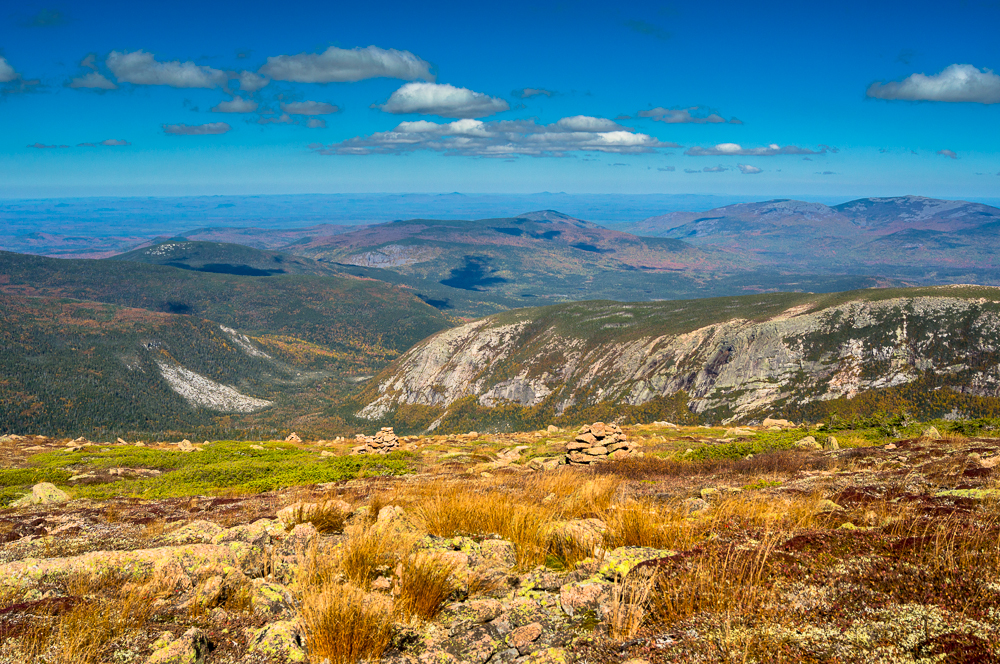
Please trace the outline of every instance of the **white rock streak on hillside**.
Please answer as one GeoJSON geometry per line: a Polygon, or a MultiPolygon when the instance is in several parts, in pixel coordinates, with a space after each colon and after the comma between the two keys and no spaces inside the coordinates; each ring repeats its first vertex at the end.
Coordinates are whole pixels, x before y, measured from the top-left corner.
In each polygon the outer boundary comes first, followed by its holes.
{"type": "Polygon", "coordinates": [[[228,335],[232,340],[235,343],[249,355],[255,357],[259,357],[271,359],[271,356],[256,348],[252,343],[250,338],[234,329],[220,325],[220,329],[228,335]]]}
{"type": "Polygon", "coordinates": [[[233,388],[216,382],[178,365],[171,365],[161,361],[156,362],[164,378],[173,390],[179,394],[193,406],[217,411],[245,413],[254,412],[273,405],[272,401],[246,396],[233,388]]]}

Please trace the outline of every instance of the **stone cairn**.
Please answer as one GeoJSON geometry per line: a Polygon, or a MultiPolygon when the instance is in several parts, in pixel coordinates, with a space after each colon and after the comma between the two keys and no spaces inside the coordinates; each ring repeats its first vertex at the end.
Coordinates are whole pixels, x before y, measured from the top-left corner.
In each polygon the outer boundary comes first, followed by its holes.
{"type": "Polygon", "coordinates": [[[633,453],[633,447],[628,441],[625,433],[617,425],[598,422],[591,425],[586,425],[580,429],[574,441],[568,442],[566,446],[567,452],[567,463],[576,465],[589,464],[610,459],[618,459],[626,457],[633,453]]]}
{"type": "Polygon", "coordinates": [[[357,434],[356,439],[357,445],[351,449],[351,455],[370,454],[386,454],[399,449],[399,440],[392,427],[383,427],[380,431],[373,436],[366,436],[362,434],[357,434]]]}

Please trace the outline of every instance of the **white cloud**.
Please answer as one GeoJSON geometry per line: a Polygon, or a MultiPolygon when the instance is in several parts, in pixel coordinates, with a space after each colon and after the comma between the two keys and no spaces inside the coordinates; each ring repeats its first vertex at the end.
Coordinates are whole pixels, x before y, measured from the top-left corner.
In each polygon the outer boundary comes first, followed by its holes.
{"type": "Polygon", "coordinates": [[[187,125],[183,124],[169,125],[166,124],[162,125],[165,133],[173,135],[208,135],[223,134],[231,130],[231,126],[223,122],[214,122],[200,125],[187,125]]]}
{"type": "Polygon", "coordinates": [[[321,54],[302,53],[297,55],[283,55],[268,57],[265,65],[258,72],[274,80],[312,83],[350,82],[379,77],[395,78],[405,80],[435,80],[430,71],[430,64],[409,52],[370,46],[366,48],[344,49],[330,47],[321,54]]]}
{"type": "Polygon", "coordinates": [[[560,119],[554,126],[560,130],[565,131],[590,132],[603,132],[625,130],[626,128],[609,119],[579,115],[560,119]]]}
{"type": "Polygon", "coordinates": [[[258,102],[249,99],[245,99],[237,96],[232,99],[221,102],[210,110],[213,112],[224,113],[250,113],[255,111],[259,106],[258,102]]]}
{"type": "Polygon", "coordinates": [[[434,115],[450,118],[478,118],[509,110],[509,106],[506,101],[464,88],[459,88],[451,85],[422,82],[417,82],[404,85],[393,93],[387,102],[377,107],[386,112],[396,114],[407,114],[412,113],[434,115]]]}
{"type": "Polygon", "coordinates": [[[762,172],[762,169],[751,165],[741,164],[737,164],[737,168],[744,174],[757,174],[762,172]]]}
{"type": "Polygon", "coordinates": [[[328,146],[316,148],[322,154],[360,155],[377,154],[398,154],[421,150],[427,150],[456,155],[485,157],[544,156],[560,156],[575,152],[596,152],[626,154],[654,152],[659,149],[681,147],[673,143],[664,143],[651,136],[623,128],[611,129],[619,126],[609,120],[584,116],[574,116],[549,125],[539,125],[534,120],[485,122],[473,119],[462,119],[448,123],[437,123],[424,120],[400,123],[394,130],[351,139],[328,146]],[[580,129],[588,125],[596,129],[587,131],[580,129]]]}
{"type": "MultiPolygon", "coordinates": [[[[723,117],[716,113],[703,114],[701,107],[696,107],[673,109],[669,109],[662,107],[657,107],[653,109],[640,111],[636,114],[640,117],[648,117],[658,121],[671,124],[678,123],[708,124],[725,123],[726,121],[723,117]],[[698,115],[692,115],[692,111],[700,114],[698,115]]],[[[742,124],[738,120],[735,124],[742,124]]]]}
{"type": "Polygon", "coordinates": [[[937,75],[914,74],[899,82],[872,83],[867,90],[867,96],[875,98],[890,100],[960,102],[973,102],[985,104],[1000,103],[1000,76],[988,69],[981,70],[972,65],[952,64],[937,75]]]}
{"type": "Polygon", "coordinates": [[[311,128],[326,128],[327,124],[325,120],[318,118],[309,118],[306,123],[306,127],[311,128]]]}
{"type": "Polygon", "coordinates": [[[240,71],[236,77],[239,83],[240,90],[251,93],[261,89],[269,84],[270,80],[263,76],[247,71],[240,71]]]}
{"type": "Polygon", "coordinates": [[[106,61],[107,65],[119,82],[127,82],[140,85],[164,85],[179,88],[211,88],[224,86],[229,78],[226,72],[205,66],[200,66],[191,61],[183,62],[176,61],[164,62],[157,62],[152,54],[140,50],[132,52],[111,52],[106,61]]]}
{"type": "Polygon", "coordinates": [[[954,159],[957,159],[958,157],[957,153],[949,149],[941,149],[936,154],[954,159]]]}
{"type": "Polygon", "coordinates": [[[728,168],[722,165],[719,165],[715,167],[704,167],[702,170],[709,173],[722,172],[729,170],[728,168]]]}
{"type": "Polygon", "coordinates": [[[132,144],[126,140],[120,139],[107,139],[100,142],[99,145],[104,146],[116,147],[129,146],[132,144]]]}
{"type": "Polygon", "coordinates": [[[281,104],[282,111],[291,115],[323,115],[336,113],[340,110],[338,106],[323,102],[306,101],[300,102],[285,103],[281,104]]]}
{"type": "Polygon", "coordinates": [[[82,76],[74,78],[69,82],[69,87],[78,89],[83,88],[90,89],[113,90],[119,87],[103,75],[97,71],[92,71],[82,76]]]}
{"type": "Polygon", "coordinates": [[[49,149],[68,148],[71,146],[65,145],[48,145],[37,142],[33,144],[26,146],[30,148],[43,149],[49,149]]]}
{"type": "Polygon", "coordinates": [[[0,83],[7,83],[18,79],[21,77],[8,62],[5,58],[0,57],[0,83]]]}
{"type": "Polygon", "coordinates": [[[528,88],[524,88],[519,90],[515,90],[511,93],[515,98],[525,99],[536,96],[542,96],[551,97],[556,95],[556,92],[545,89],[528,88]]]}
{"type": "Polygon", "coordinates": [[[690,156],[763,156],[824,154],[828,152],[837,152],[837,148],[821,145],[819,150],[813,150],[796,146],[780,146],[776,144],[772,144],[766,147],[754,148],[743,148],[740,144],[730,143],[722,143],[707,148],[696,146],[688,149],[685,153],[690,156]]]}

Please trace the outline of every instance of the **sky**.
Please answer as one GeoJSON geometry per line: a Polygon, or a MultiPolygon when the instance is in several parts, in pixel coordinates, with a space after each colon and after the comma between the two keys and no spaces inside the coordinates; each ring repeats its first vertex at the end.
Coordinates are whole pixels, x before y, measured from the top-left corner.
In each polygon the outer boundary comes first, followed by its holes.
{"type": "Polygon", "coordinates": [[[5,4],[0,21],[0,198],[395,192],[700,194],[813,197],[922,195],[946,198],[996,198],[1000,190],[1000,1],[945,2],[593,3],[558,1],[479,3],[190,2],[26,2],[5,4]]]}

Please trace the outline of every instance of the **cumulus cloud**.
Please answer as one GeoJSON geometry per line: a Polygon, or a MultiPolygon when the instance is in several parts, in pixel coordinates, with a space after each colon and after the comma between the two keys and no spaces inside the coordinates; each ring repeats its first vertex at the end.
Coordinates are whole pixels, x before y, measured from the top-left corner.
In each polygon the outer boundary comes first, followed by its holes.
{"type": "Polygon", "coordinates": [[[737,164],[737,168],[744,174],[757,174],[762,172],[761,168],[750,165],[742,164],[737,164]]]}
{"type": "Polygon", "coordinates": [[[454,155],[486,157],[545,156],[560,156],[576,152],[598,152],[622,154],[647,153],[666,148],[681,147],[677,144],[660,142],[657,138],[621,127],[609,119],[573,116],[548,125],[537,124],[534,120],[485,122],[473,119],[462,119],[447,123],[437,123],[423,120],[401,123],[393,130],[350,139],[316,149],[322,154],[354,155],[397,154],[422,150],[428,150],[454,155]]]}
{"type": "Polygon", "coordinates": [[[376,107],[386,112],[396,114],[407,114],[412,113],[434,115],[450,118],[480,118],[510,109],[506,101],[464,88],[460,88],[450,85],[425,82],[407,83],[394,92],[386,103],[376,107]]]}
{"type": "Polygon", "coordinates": [[[685,153],[690,156],[765,156],[788,155],[805,155],[824,154],[828,152],[837,152],[837,149],[824,145],[820,145],[818,150],[813,150],[796,146],[780,146],[776,144],[771,144],[767,147],[751,148],[743,148],[740,144],[730,143],[722,143],[707,148],[696,146],[688,149],[685,153]]]}
{"type": "Polygon", "coordinates": [[[282,111],[291,115],[321,115],[337,113],[340,110],[338,106],[323,102],[306,101],[300,102],[285,103],[281,104],[282,111]]]}
{"type": "Polygon", "coordinates": [[[229,124],[222,122],[214,122],[200,125],[190,125],[180,124],[170,125],[166,124],[162,125],[164,132],[171,135],[209,135],[224,134],[232,129],[229,124]]]}
{"type": "Polygon", "coordinates": [[[140,50],[132,52],[122,52],[112,51],[106,60],[106,64],[119,82],[125,82],[141,85],[163,85],[179,88],[211,88],[224,86],[229,78],[226,72],[205,66],[200,66],[191,61],[183,62],[176,61],[158,62],[152,53],[140,50]]]}
{"type": "Polygon", "coordinates": [[[79,89],[83,88],[88,89],[113,90],[119,87],[98,71],[92,71],[84,75],[74,78],[69,82],[69,87],[79,89]]]}
{"type": "Polygon", "coordinates": [[[327,124],[325,120],[318,118],[309,118],[307,121],[305,126],[309,128],[326,128],[327,124]]]}
{"type": "Polygon", "coordinates": [[[536,88],[523,88],[523,89],[511,91],[511,95],[516,98],[525,99],[537,96],[553,97],[558,93],[546,89],[536,88]]]}
{"type": "Polygon", "coordinates": [[[953,159],[957,159],[958,157],[957,153],[949,149],[941,149],[936,154],[947,157],[953,159]]]}
{"type": "Polygon", "coordinates": [[[249,71],[242,71],[234,76],[238,81],[240,90],[251,93],[261,89],[269,84],[270,80],[268,78],[249,71]]]}
{"type": "Polygon", "coordinates": [[[37,142],[34,144],[28,145],[27,148],[44,149],[53,149],[68,148],[71,146],[65,145],[48,145],[37,142]]]}
{"type": "MultiPolygon", "coordinates": [[[[668,109],[661,106],[653,109],[643,110],[636,113],[640,117],[645,117],[669,124],[678,123],[710,124],[725,123],[725,119],[717,113],[705,113],[700,107],[680,108],[668,109]]],[[[737,120],[737,124],[743,124],[737,120]]]]}
{"type": "Polygon", "coordinates": [[[118,147],[121,146],[129,146],[132,144],[126,140],[120,139],[107,139],[100,142],[99,145],[104,146],[118,147]]]}
{"type": "Polygon", "coordinates": [[[221,102],[210,110],[213,112],[222,113],[250,113],[256,111],[259,105],[256,101],[249,99],[245,99],[237,96],[232,99],[221,102]]]}
{"type": "Polygon", "coordinates": [[[380,77],[414,80],[420,79],[433,81],[434,77],[430,71],[431,65],[410,52],[370,46],[366,48],[344,49],[330,47],[321,54],[302,53],[297,55],[283,55],[268,57],[265,65],[259,69],[259,73],[274,80],[311,83],[351,82],[380,77]]]}
{"type": "Polygon", "coordinates": [[[970,64],[953,64],[936,75],[914,74],[901,81],[894,81],[886,83],[872,83],[867,90],[867,97],[892,100],[955,102],[972,102],[986,104],[1000,103],[1000,76],[988,69],[980,69],[970,64]]]}
{"type": "Polygon", "coordinates": [[[21,77],[8,62],[4,57],[0,57],[0,83],[6,83],[14,81],[21,77]]]}
{"type": "Polygon", "coordinates": [[[707,172],[711,173],[718,172],[724,172],[730,169],[722,165],[714,167],[704,167],[702,172],[707,172]]]}

